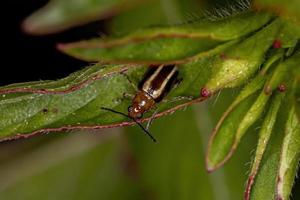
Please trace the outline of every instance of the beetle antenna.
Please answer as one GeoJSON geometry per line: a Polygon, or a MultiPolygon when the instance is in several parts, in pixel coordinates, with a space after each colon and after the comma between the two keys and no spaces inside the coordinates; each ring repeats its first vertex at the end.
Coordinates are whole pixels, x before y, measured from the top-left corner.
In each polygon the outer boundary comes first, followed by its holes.
{"type": "Polygon", "coordinates": [[[143,127],[143,125],[134,118],[131,117],[124,113],[108,108],[104,107],[101,107],[101,109],[115,113],[126,117],[132,120],[144,131],[146,135],[150,137],[153,142],[157,142],[157,141],[148,130],[143,127]]]}

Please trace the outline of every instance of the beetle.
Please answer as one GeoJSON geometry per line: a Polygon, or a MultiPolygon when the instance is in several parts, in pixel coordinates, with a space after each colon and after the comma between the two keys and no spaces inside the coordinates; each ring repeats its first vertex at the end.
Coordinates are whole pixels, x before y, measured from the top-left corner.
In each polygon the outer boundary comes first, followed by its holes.
{"type": "Polygon", "coordinates": [[[168,93],[177,81],[178,74],[178,70],[176,65],[162,65],[158,67],[149,67],[149,68],[139,85],[139,89],[133,99],[131,106],[128,107],[128,116],[132,118],[138,119],[142,118],[143,114],[148,111],[156,107],[156,104],[160,102],[168,93]]]}
{"type": "MultiPolygon", "coordinates": [[[[155,142],[155,138],[148,132],[148,128],[156,113],[153,114],[148,123],[146,129],[137,121],[143,117],[143,114],[155,108],[157,103],[161,102],[164,98],[174,86],[176,84],[180,82],[178,78],[178,70],[177,65],[171,65],[149,66],[148,70],[145,74],[141,82],[139,83],[137,92],[133,98],[131,104],[128,108],[128,113],[127,115],[121,112],[116,111],[111,109],[102,107],[102,109],[110,111],[115,113],[120,114],[131,119],[138,124],[151,139],[155,142]]],[[[132,85],[133,85],[128,76],[127,78],[132,85]]]]}

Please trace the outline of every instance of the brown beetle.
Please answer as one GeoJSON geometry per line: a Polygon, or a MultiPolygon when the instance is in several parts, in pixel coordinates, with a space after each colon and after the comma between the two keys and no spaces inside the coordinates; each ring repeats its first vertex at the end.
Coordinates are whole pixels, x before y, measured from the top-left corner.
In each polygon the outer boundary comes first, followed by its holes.
{"type": "Polygon", "coordinates": [[[109,111],[120,114],[129,118],[136,122],[153,141],[156,141],[154,137],[149,133],[147,129],[153,118],[156,112],[153,115],[149,121],[146,129],[136,120],[142,118],[143,114],[156,107],[156,103],[160,102],[168,93],[173,86],[177,82],[178,72],[176,65],[162,65],[157,67],[155,66],[150,66],[143,79],[140,83],[137,92],[132,101],[132,104],[128,108],[128,113],[127,115],[123,113],[107,108],[101,108],[109,111]]]}
{"type": "Polygon", "coordinates": [[[176,65],[170,65],[164,66],[162,65],[158,67],[150,67],[148,71],[145,75],[143,80],[139,83],[139,89],[132,101],[132,105],[128,107],[128,115],[132,118],[138,119],[142,118],[143,114],[148,111],[154,108],[157,103],[161,101],[167,94],[175,83],[177,79],[178,73],[176,65]]]}

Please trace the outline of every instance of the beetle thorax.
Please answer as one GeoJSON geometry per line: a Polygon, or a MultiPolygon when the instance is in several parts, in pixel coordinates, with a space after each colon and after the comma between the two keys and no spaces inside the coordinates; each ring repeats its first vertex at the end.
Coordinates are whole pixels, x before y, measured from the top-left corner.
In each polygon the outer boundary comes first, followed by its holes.
{"type": "Polygon", "coordinates": [[[141,118],[145,112],[150,111],[148,110],[152,109],[155,104],[155,102],[153,98],[150,95],[143,91],[138,91],[134,98],[133,99],[132,104],[128,109],[128,116],[129,116],[136,119],[141,118]]]}

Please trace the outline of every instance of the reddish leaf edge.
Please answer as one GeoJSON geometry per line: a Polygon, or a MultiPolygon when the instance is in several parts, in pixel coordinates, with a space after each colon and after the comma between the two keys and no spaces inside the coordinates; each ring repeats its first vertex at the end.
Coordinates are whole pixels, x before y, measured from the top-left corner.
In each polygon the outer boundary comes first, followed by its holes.
{"type": "Polygon", "coordinates": [[[79,48],[87,49],[100,48],[111,48],[125,45],[135,43],[140,43],[151,40],[169,38],[177,38],[198,39],[203,39],[214,40],[222,42],[222,41],[225,42],[229,40],[227,40],[217,39],[211,35],[207,35],[205,36],[197,34],[175,33],[156,33],[156,34],[148,36],[142,36],[144,37],[138,36],[130,38],[129,37],[130,35],[126,36],[128,37],[117,39],[119,38],[113,39],[103,39],[99,38],[99,42],[96,44],[91,44],[90,41],[92,40],[85,40],[77,42],[65,43],[59,43],[57,44],[57,48],[62,51],[66,49],[79,48]]]}
{"type": "MultiPolygon", "coordinates": [[[[209,158],[208,153],[212,145],[213,141],[217,134],[224,121],[229,114],[233,111],[240,102],[232,104],[228,107],[228,108],[223,114],[215,127],[212,131],[212,132],[209,139],[207,148],[205,156],[205,163],[207,172],[211,173],[222,167],[232,156],[235,152],[238,146],[238,143],[236,137],[235,137],[232,145],[230,150],[224,159],[216,165],[212,166],[209,165],[210,161],[209,158]]],[[[271,94],[267,94],[265,95],[269,95],[271,94]]]]}
{"type": "Polygon", "coordinates": [[[86,57],[78,55],[69,54],[69,53],[64,50],[68,49],[63,46],[69,44],[57,44],[57,49],[63,53],[80,60],[91,62],[99,62],[99,60],[101,60],[100,62],[104,64],[124,64],[135,65],[139,64],[139,65],[143,64],[150,65],[162,65],[175,64],[177,65],[189,63],[201,58],[206,57],[212,56],[220,54],[220,58],[224,55],[223,51],[224,51],[231,46],[239,42],[240,41],[238,38],[237,40],[227,41],[223,42],[211,49],[206,51],[197,53],[189,56],[174,60],[141,60],[121,59],[116,60],[108,59],[104,59],[102,58],[98,60],[86,59],[86,57]]]}
{"type": "Polygon", "coordinates": [[[224,165],[231,157],[235,151],[237,146],[236,141],[235,143],[236,139],[234,142],[229,152],[226,156],[221,162],[214,166],[209,166],[210,161],[209,160],[208,153],[212,145],[213,141],[216,136],[219,129],[226,118],[234,109],[239,103],[234,103],[236,104],[231,104],[228,108],[223,114],[215,127],[212,131],[211,135],[209,139],[208,144],[206,151],[205,162],[207,172],[209,172],[210,173],[215,171],[224,165]]]}
{"type": "Polygon", "coordinates": [[[21,88],[14,88],[4,89],[0,89],[0,94],[20,93],[27,93],[46,94],[63,94],[70,93],[83,88],[84,87],[89,84],[104,77],[119,73],[122,73],[127,71],[132,67],[139,67],[141,66],[133,65],[123,65],[125,66],[117,70],[112,71],[102,75],[97,74],[77,84],[70,86],[70,87],[63,90],[56,90],[58,91],[46,89],[28,88],[25,87],[21,88]]]}
{"type": "MultiPolygon", "coordinates": [[[[107,125],[77,125],[73,126],[73,125],[58,127],[60,128],[48,128],[37,130],[33,132],[27,134],[23,134],[19,133],[13,136],[6,137],[2,138],[0,138],[0,142],[9,141],[19,139],[24,139],[39,135],[46,134],[50,132],[60,132],[78,130],[94,130],[112,128],[131,126],[136,125],[136,123],[132,121],[123,121],[125,122],[111,124],[107,125]]],[[[196,103],[199,103],[209,98],[210,97],[199,97],[192,100],[176,106],[169,109],[165,111],[159,113],[154,116],[154,119],[171,114],[180,109],[184,109],[186,107],[196,103]]],[[[138,120],[138,122],[143,123],[148,121],[153,117],[147,117],[149,118],[145,118],[138,120]]]]}
{"type": "Polygon", "coordinates": [[[256,173],[250,175],[248,179],[246,184],[246,188],[244,194],[244,199],[246,200],[250,200],[250,196],[252,187],[254,183],[254,182],[257,172],[254,172],[256,173]]]}
{"type": "MultiPolygon", "coordinates": [[[[197,59],[199,57],[207,55],[205,54],[209,55],[210,52],[202,52],[202,53],[190,56],[191,57],[188,57],[176,60],[167,60],[163,61],[162,59],[161,61],[155,60],[139,60],[121,59],[115,60],[105,59],[101,58],[101,63],[104,64],[120,64],[139,65],[169,65],[173,64],[178,65],[185,64],[189,62],[191,62],[197,59]]],[[[62,51],[63,53],[79,60],[85,61],[88,62],[99,62],[99,60],[86,59],[84,56],[76,55],[71,55],[67,53],[62,51]]]]}

